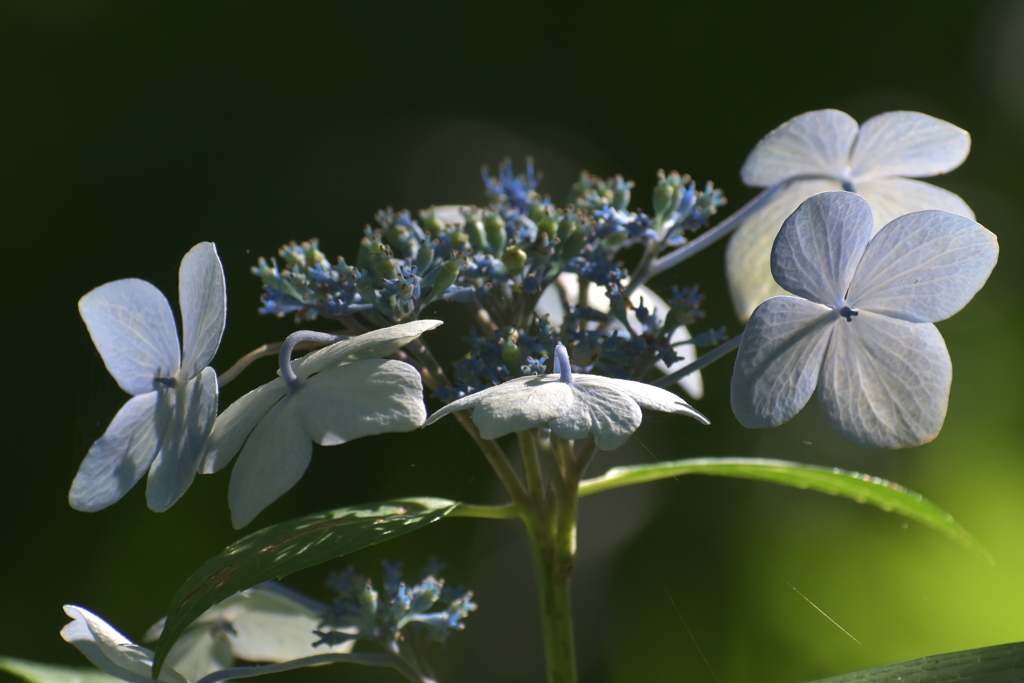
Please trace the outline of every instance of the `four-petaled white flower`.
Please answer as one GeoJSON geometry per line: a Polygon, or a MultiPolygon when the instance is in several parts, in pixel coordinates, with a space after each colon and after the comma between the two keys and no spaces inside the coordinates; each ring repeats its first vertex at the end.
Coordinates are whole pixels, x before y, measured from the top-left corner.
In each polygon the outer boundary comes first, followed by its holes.
{"type": "Polygon", "coordinates": [[[772,244],[784,220],[806,199],[819,192],[841,190],[854,191],[866,199],[874,215],[874,233],[899,216],[919,210],[939,209],[973,219],[975,214],[959,196],[948,191],[910,178],[935,176],[955,169],[965,160],[970,148],[970,135],[958,127],[922,113],[900,111],[884,113],[867,120],[860,127],[851,116],[833,109],[804,113],[784,123],[761,140],[747,158],[740,175],[747,186],[766,187],[789,183],[766,204],[745,220],[727,246],[726,267],[733,302],[739,317],[745,321],[760,301],[785,292],[772,280],[769,259],[772,244]]]}
{"type": "Polygon", "coordinates": [[[228,498],[234,528],[246,526],[256,515],[297,483],[307,469],[312,453],[312,442],[327,446],[338,445],[366,435],[407,431],[421,427],[426,417],[420,373],[406,362],[381,359],[442,322],[433,320],[421,320],[373,331],[326,347],[290,362],[292,385],[282,376],[241,397],[218,416],[209,437],[199,470],[210,474],[223,468],[235,455],[241,452],[232,472],[228,498]]]}
{"type": "Polygon", "coordinates": [[[436,412],[426,421],[428,425],[452,412],[473,408],[473,420],[484,439],[492,439],[536,427],[548,427],[559,437],[574,440],[592,434],[599,450],[613,450],[623,445],[639,426],[642,419],[641,408],[691,416],[705,424],[710,423],[704,416],[671,392],[644,383],[585,374],[573,374],[566,349],[560,342],[555,351],[554,372],[546,375],[522,377],[491,387],[454,401],[436,412]]]}
{"type": "Polygon", "coordinates": [[[735,416],[746,427],[774,427],[790,419],[806,404],[816,387],[826,419],[843,436],[860,447],[907,447],[929,442],[939,433],[946,412],[952,373],[950,359],[942,337],[932,323],[949,317],[965,306],[986,281],[999,256],[996,236],[968,218],[937,210],[917,212],[897,218],[872,237],[874,220],[868,203],[854,193],[829,191],[808,199],[785,221],[771,252],[771,270],[779,285],[798,296],[774,296],[757,307],[745,329],[732,377],[731,400],[735,416]]]}
{"type": "Polygon", "coordinates": [[[73,482],[68,498],[73,509],[96,511],[117,502],[148,470],[147,503],[153,511],[164,511],[176,502],[193,480],[205,440],[213,424],[217,408],[218,389],[216,372],[208,366],[219,346],[224,327],[226,307],[224,275],[214,244],[206,242],[194,246],[183,258],[179,272],[179,294],[184,342],[184,360],[171,307],[164,295],[150,283],[136,279],[117,280],[95,288],[79,300],[79,311],[107,368],[122,389],[133,396],[119,411],[103,435],[91,446],[73,482]]]}

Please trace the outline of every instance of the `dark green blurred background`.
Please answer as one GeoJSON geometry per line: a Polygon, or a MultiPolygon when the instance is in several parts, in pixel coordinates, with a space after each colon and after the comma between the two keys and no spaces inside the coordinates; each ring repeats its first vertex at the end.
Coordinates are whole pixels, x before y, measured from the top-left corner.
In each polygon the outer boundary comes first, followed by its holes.
{"type": "MultiPolygon", "coordinates": [[[[731,212],[755,193],[739,183],[738,170],[756,140],[792,115],[827,106],[862,119],[892,109],[919,109],[969,129],[975,144],[965,165],[937,183],[960,194],[1001,241],[1002,258],[989,284],[961,314],[941,324],[956,374],[945,428],[934,444],[902,452],[869,452],[848,445],[826,427],[815,404],[780,429],[756,433],[739,427],[727,404],[731,359],[706,370],[707,398],[697,403],[713,426],[655,414],[620,452],[600,455],[594,473],[616,464],[703,455],[757,455],[833,465],[887,477],[925,494],[960,520],[997,558],[994,569],[932,530],[845,500],[758,483],[690,478],[605,494],[583,503],[577,599],[581,667],[584,681],[794,682],[928,654],[1024,639],[1024,447],[1020,237],[1024,219],[1024,2],[795,2],[516,4],[276,3],[241,2],[182,5],[9,0],[0,6],[0,219],[9,257],[4,272],[7,350],[0,511],[0,654],[72,664],[85,661],[58,637],[66,601],[95,610],[135,639],[162,613],[179,582],[233,538],[226,505],[227,473],[200,478],[177,506],[159,516],[146,510],[142,484],[114,507],[93,515],[70,511],[65,496],[81,458],[125,399],[104,369],[74,308],[78,296],[109,279],[138,276],[174,293],[179,258],[200,239],[216,241],[227,272],[230,321],[215,366],[220,371],[257,344],[281,339],[294,324],[256,315],[259,285],[247,268],[287,240],[319,237],[327,254],[353,256],[360,231],[378,208],[483,201],[478,165],[532,154],[546,174],[542,189],[561,201],[580,168],[636,180],[635,205],[647,208],[656,168],[677,169],[726,188],[731,212]],[[794,586],[864,645],[858,645],[796,594],[794,586]]],[[[379,557],[404,558],[414,567],[434,553],[448,563],[447,578],[476,589],[480,610],[434,659],[441,681],[540,681],[540,629],[524,541],[516,523],[453,520],[353,558],[360,570],[377,573],[379,557]]],[[[426,430],[318,450],[306,479],[256,521],[260,525],[329,507],[418,493],[497,502],[493,476],[453,421],[426,430]]],[[[720,245],[655,284],[699,284],[709,295],[710,323],[740,331],[728,305],[720,245]]],[[[292,681],[397,681],[395,674],[340,666],[279,676],[292,681]]],[[[223,392],[223,405],[272,375],[273,362],[263,361],[223,392]]],[[[291,584],[326,599],[321,569],[294,576],[291,584]]],[[[458,351],[459,330],[452,325],[432,339],[458,351]]]]}

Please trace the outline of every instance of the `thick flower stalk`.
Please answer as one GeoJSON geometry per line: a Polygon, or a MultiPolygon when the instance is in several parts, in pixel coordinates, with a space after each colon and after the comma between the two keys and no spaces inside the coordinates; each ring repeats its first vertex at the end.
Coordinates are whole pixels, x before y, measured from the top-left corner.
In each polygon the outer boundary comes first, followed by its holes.
{"type": "Polygon", "coordinates": [[[225,324],[226,306],[224,275],[214,244],[206,242],[194,246],[183,258],[179,272],[179,295],[183,332],[183,355],[172,310],[165,296],[150,283],[132,278],[107,283],[87,293],[79,302],[79,311],[110,374],[132,398],[121,408],[103,435],[91,446],[73,482],[69,495],[71,507],[84,511],[96,511],[117,502],[148,470],[147,503],[153,511],[164,511],[176,502],[190,485],[217,411],[218,388],[216,372],[208,366],[218,349],[225,324]]]}
{"type": "Polygon", "coordinates": [[[745,427],[773,427],[788,421],[805,405],[816,388],[826,419],[843,437],[860,446],[892,448],[915,446],[934,439],[944,422],[952,375],[950,357],[934,322],[948,318],[964,307],[984,284],[997,261],[998,247],[995,235],[968,218],[941,211],[916,212],[897,218],[872,237],[874,221],[868,202],[849,192],[826,192],[806,200],[784,224],[772,249],[771,270],[779,285],[799,296],[776,296],[765,301],[754,312],[744,332],[733,375],[731,397],[733,411],[745,427]]]}
{"type": "Polygon", "coordinates": [[[807,198],[824,191],[846,190],[861,195],[872,208],[874,233],[902,214],[935,208],[973,219],[975,214],[957,194],[914,179],[944,174],[960,166],[970,151],[970,134],[952,124],[918,112],[893,111],[873,117],[859,126],[851,116],[836,110],[809,111],[786,122],[763,138],[749,155],[740,173],[745,184],[754,187],[781,187],[780,191],[744,221],[727,246],[726,269],[734,305],[741,320],[746,320],[757,305],[768,297],[785,293],[772,278],[769,259],[773,242],[785,219],[807,198]]]}

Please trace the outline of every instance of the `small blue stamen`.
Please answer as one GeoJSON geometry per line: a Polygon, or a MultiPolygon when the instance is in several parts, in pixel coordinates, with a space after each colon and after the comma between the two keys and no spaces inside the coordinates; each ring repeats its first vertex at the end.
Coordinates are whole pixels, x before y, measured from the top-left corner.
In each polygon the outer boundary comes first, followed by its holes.
{"type": "Polygon", "coordinates": [[[858,315],[858,312],[852,309],[848,306],[843,306],[839,312],[840,316],[846,318],[847,322],[852,322],[852,317],[858,315]]]}
{"type": "Polygon", "coordinates": [[[555,357],[553,371],[560,375],[560,381],[568,383],[572,383],[571,363],[565,346],[559,342],[555,348],[555,357]]]}
{"type": "Polygon", "coordinates": [[[852,181],[847,180],[842,182],[842,190],[849,192],[856,192],[852,181]]]}
{"type": "Polygon", "coordinates": [[[157,377],[154,381],[158,384],[162,385],[167,388],[174,388],[177,384],[177,380],[173,377],[157,377]]]}

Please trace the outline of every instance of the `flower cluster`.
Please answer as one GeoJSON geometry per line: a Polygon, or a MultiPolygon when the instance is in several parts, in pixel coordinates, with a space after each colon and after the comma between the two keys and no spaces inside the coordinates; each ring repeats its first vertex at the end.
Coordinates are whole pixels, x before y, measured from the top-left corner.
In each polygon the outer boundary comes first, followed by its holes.
{"type": "Polygon", "coordinates": [[[425,568],[415,584],[408,585],[401,579],[401,563],[384,561],[383,595],[375,589],[371,580],[356,573],[352,567],[330,577],[328,584],[338,595],[324,615],[323,621],[316,633],[319,639],[314,645],[336,646],[357,639],[375,642],[396,653],[405,645],[421,651],[431,642],[444,642],[451,633],[465,628],[463,621],[478,606],[472,601],[473,593],[461,587],[449,587],[436,575],[442,567],[434,563],[425,568]]]}
{"type": "MultiPolygon", "coordinates": [[[[296,319],[361,317],[365,324],[381,326],[418,318],[424,307],[440,299],[467,303],[486,324],[470,338],[470,353],[456,365],[454,386],[443,388],[439,395],[447,400],[512,378],[543,371],[541,358],[550,355],[557,340],[570,345],[577,365],[631,378],[655,363],[673,367],[681,358],[676,346],[691,339],[685,327],[702,316],[696,291],[673,295],[671,304],[652,305],[653,293],[640,301],[630,297],[629,271],[617,255],[623,248],[638,244],[652,253],[686,243],[684,233],[704,226],[726,199],[710,182],[700,191],[687,175],[659,173],[653,217],[629,209],[633,183],[619,176],[604,180],[584,172],[572,189],[567,206],[558,208],[537,190],[541,178],[528,159],[526,173],[517,176],[507,160],[493,177],[484,168],[483,181],[490,202],[484,209],[471,206],[432,207],[414,217],[407,211],[381,210],[376,217],[377,228],[366,228],[354,266],[341,258],[332,266],[321,252],[317,240],[282,246],[276,259],[260,259],[253,271],[265,284],[261,312],[276,315],[295,314],[296,319]],[[598,290],[604,309],[577,298],[558,297],[569,273],[598,290]],[[543,315],[559,320],[553,326],[543,315]]],[[[711,330],[695,341],[713,344],[725,338],[723,330],[711,330]]]]}

